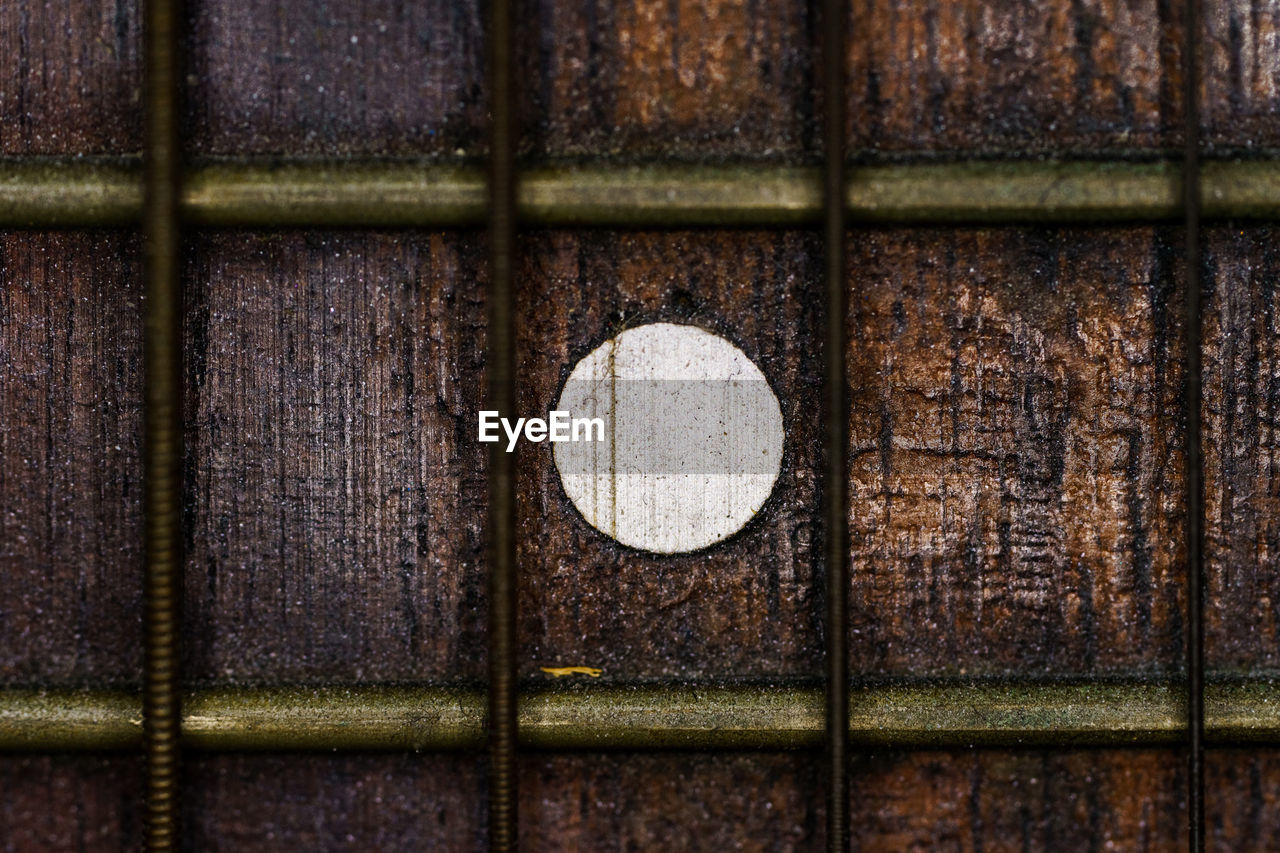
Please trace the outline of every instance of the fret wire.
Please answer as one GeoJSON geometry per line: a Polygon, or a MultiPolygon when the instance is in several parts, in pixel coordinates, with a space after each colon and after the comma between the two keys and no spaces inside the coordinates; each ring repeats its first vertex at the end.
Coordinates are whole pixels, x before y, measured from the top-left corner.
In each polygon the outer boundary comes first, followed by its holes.
{"type": "MultiPolygon", "coordinates": [[[[845,189],[850,221],[902,224],[998,224],[1186,221],[1180,161],[1132,161],[1050,162],[1005,160],[943,163],[929,162],[861,165],[845,189]]],[[[273,163],[246,160],[194,166],[185,173],[181,203],[187,223],[213,227],[375,227],[474,226],[486,222],[488,203],[485,171],[473,166],[359,160],[273,163]]],[[[633,166],[600,162],[569,167],[547,166],[522,170],[516,205],[524,226],[805,226],[822,222],[822,174],[817,168],[776,165],[698,165],[667,163],[633,166]]],[[[143,194],[138,161],[113,159],[0,158],[0,226],[53,228],[132,225],[140,220],[143,194]]],[[[1280,159],[1209,160],[1200,167],[1201,218],[1280,221],[1280,159]]]]}
{"type": "Polygon", "coordinates": [[[1183,179],[1183,204],[1185,215],[1185,260],[1186,386],[1185,415],[1186,433],[1187,579],[1186,583],[1188,618],[1186,649],[1187,700],[1187,774],[1188,848],[1195,853],[1205,850],[1204,720],[1204,681],[1203,658],[1204,634],[1203,569],[1204,539],[1203,470],[1201,424],[1202,389],[1201,240],[1200,226],[1202,199],[1200,168],[1198,57],[1200,14],[1199,0],[1186,0],[1184,60],[1185,157],[1183,179]]]}
{"type": "Polygon", "coordinates": [[[146,118],[142,215],[145,287],[144,513],[145,523],[143,741],[146,771],[145,849],[158,853],[180,847],[179,749],[181,712],[178,671],[182,544],[181,515],[183,434],[180,251],[180,169],[178,28],[182,19],[178,0],[146,0],[144,93],[146,118]]]}
{"type": "MultiPolygon", "coordinates": [[[[916,684],[860,684],[851,691],[850,743],[888,748],[1060,748],[1186,745],[1186,683],[1174,677],[1165,680],[987,681],[916,684]]],[[[814,684],[617,684],[528,687],[518,695],[520,744],[531,749],[822,749],[825,730],[824,689],[814,684]]],[[[333,685],[316,687],[206,688],[184,692],[181,742],[194,749],[324,751],[342,750],[443,751],[478,749],[485,744],[486,693],[482,687],[333,685]]],[[[0,752],[137,749],[142,740],[139,694],[118,690],[0,689],[0,752]]],[[[1205,740],[1212,745],[1280,746],[1280,684],[1261,679],[1210,679],[1205,688],[1205,740]]]]}
{"type": "Polygon", "coordinates": [[[843,853],[849,849],[848,747],[849,709],[848,633],[847,456],[846,276],[845,265],[846,218],[844,49],[847,8],[843,0],[826,0],[823,7],[823,31],[822,56],[823,78],[824,191],[823,198],[826,299],[826,321],[823,352],[824,380],[824,408],[823,415],[825,471],[823,482],[824,517],[825,619],[825,746],[827,798],[826,832],[828,852],[843,853]]]}
{"type": "MultiPolygon", "coordinates": [[[[488,458],[489,615],[487,628],[489,657],[488,706],[488,820],[489,846],[492,851],[514,851],[518,844],[516,633],[516,577],[515,456],[493,443],[488,458]]],[[[515,336],[513,266],[515,230],[515,206],[513,69],[514,39],[512,0],[492,0],[489,9],[489,74],[491,103],[488,232],[490,255],[486,368],[487,376],[487,408],[509,417],[515,412],[515,336]]]]}

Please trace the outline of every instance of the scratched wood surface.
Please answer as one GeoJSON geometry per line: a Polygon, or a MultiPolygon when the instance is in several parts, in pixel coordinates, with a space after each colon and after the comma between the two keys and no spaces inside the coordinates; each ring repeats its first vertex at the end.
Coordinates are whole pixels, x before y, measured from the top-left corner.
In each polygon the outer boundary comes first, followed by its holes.
{"type": "MultiPolygon", "coordinates": [[[[890,753],[856,757],[851,801],[855,848],[866,851],[987,850],[1178,850],[1185,825],[1182,762],[1173,750],[985,751],[890,753]]],[[[824,812],[818,753],[693,753],[526,754],[521,765],[522,846],[529,850],[607,851],[667,849],[675,851],[720,849],[799,851],[822,849],[824,812]]],[[[422,848],[479,849],[483,848],[483,780],[478,759],[466,756],[346,755],[221,755],[194,757],[188,765],[188,819],[194,849],[267,850],[290,848],[341,850],[422,848]],[[315,802],[331,804],[317,815],[315,802]]],[[[1239,843],[1258,836],[1258,817],[1273,807],[1274,791],[1249,795],[1261,782],[1239,754],[1226,753],[1211,766],[1215,835],[1226,849],[1265,849],[1239,843]]]]}
{"type": "Polygon", "coordinates": [[[141,527],[141,310],[138,242],[126,234],[76,232],[34,233],[0,233],[0,684],[136,683],[140,679],[141,527]]]}
{"type": "MultiPolygon", "coordinates": [[[[1176,252],[1167,235],[1150,230],[873,231],[851,238],[851,536],[853,575],[851,623],[854,669],[868,674],[1084,673],[1170,670],[1180,661],[1181,543],[1176,252]]],[[[582,522],[567,504],[545,446],[528,452],[521,482],[524,668],[577,664],[601,667],[608,677],[815,675],[816,613],[804,552],[789,550],[811,537],[816,432],[817,314],[802,307],[812,294],[761,285],[761,279],[812,280],[812,268],[781,264],[777,235],[609,234],[531,236],[526,242],[522,333],[528,355],[521,411],[546,409],[573,361],[628,323],[705,317],[759,361],[783,403],[789,456],[773,506],[728,545],[693,556],[659,557],[624,549],[582,522]]]]}
{"type": "Polygon", "coordinates": [[[60,851],[112,851],[139,850],[142,842],[143,805],[138,794],[143,784],[142,758],[132,755],[85,754],[26,755],[18,754],[0,755],[0,849],[8,853],[53,853],[60,851]]]}
{"type": "Polygon", "coordinates": [[[959,675],[1007,671],[1065,673],[1177,669],[1181,656],[1183,502],[1179,415],[1181,341],[1177,246],[1171,234],[1146,228],[1036,230],[898,230],[861,232],[850,241],[849,371],[852,409],[850,430],[851,658],[856,672],[959,675]]]}
{"type": "Polygon", "coordinates": [[[1184,765],[1179,753],[1171,750],[1099,750],[1095,751],[966,751],[886,754],[854,758],[850,820],[855,850],[868,851],[1054,851],[1175,851],[1185,849],[1184,765]]]}
{"type": "Polygon", "coordinates": [[[680,753],[525,755],[521,767],[522,849],[587,853],[591,851],[694,850],[795,851],[822,849],[823,821],[820,756],[809,752],[770,754],[702,754],[680,753]]]}
{"type": "MultiPolygon", "coordinates": [[[[1157,1],[1023,4],[938,3],[927,0],[855,0],[849,13],[850,143],[868,153],[951,151],[1022,153],[1175,148],[1179,143],[1181,5],[1157,1]]],[[[815,157],[819,100],[814,59],[821,22],[807,4],[761,6],[748,0],[697,0],[570,3],[565,0],[525,0],[520,9],[521,116],[525,127],[523,150],[532,155],[815,157]]],[[[322,4],[211,0],[189,4],[187,140],[192,150],[207,154],[456,156],[482,154],[485,103],[483,21],[476,2],[322,4]]],[[[136,152],[141,138],[139,11],[135,0],[100,3],[5,3],[0,15],[0,153],[50,154],[136,152]]],[[[1280,67],[1274,45],[1280,30],[1280,4],[1273,0],[1205,0],[1203,102],[1207,141],[1220,151],[1253,150],[1280,145],[1280,67]]]]}
{"type": "Polygon", "coordinates": [[[1280,254],[1276,248],[1277,229],[1270,225],[1242,228],[1214,228],[1207,236],[1204,399],[1206,527],[1208,594],[1206,653],[1211,666],[1238,672],[1276,672],[1280,667],[1280,470],[1280,288],[1280,254]]]}
{"type": "Polygon", "coordinates": [[[0,4],[0,155],[49,155],[114,154],[140,151],[142,132],[141,77],[141,15],[138,0],[116,0],[108,3],[91,0],[27,0],[0,4]]]}
{"type": "Polygon", "coordinates": [[[1201,123],[1206,132],[1204,141],[1211,150],[1226,153],[1251,153],[1280,147],[1280,21],[1280,3],[1275,0],[1206,0],[1203,4],[1202,46],[1201,123]]]}
{"type": "MultiPolygon", "coordinates": [[[[521,765],[521,849],[579,851],[642,850],[809,850],[821,846],[822,809],[817,754],[675,754],[578,754],[563,756],[526,755],[521,765]]],[[[315,756],[287,755],[219,755],[194,758],[185,777],[192,794],[186,805],[193,849],[248,851],[295,848],[331,850],[484,849],[483,760],[472,756],[368,755],[315,756]],[[316,813],[317,802],[327,803],[322,813],[316,813]]]]}
{"type": "Polygon", "coordinates": [[[1280,749],[1224,749],[1209,752],[1206,757],[1207,821],[1207,848],[1224,853],[1246,850],[1260,851],[1280,848],[1280,749]]]}
{"type": "Polygon", "coordinates": [[[778,485],[762,512],[728,542],[700,553],[660,556],[624,548],[586,523],[566,498],[548,445],[530,445],[520,460],[518,479],[521,670],[535,676],[540,666],[587,665],[603,669],[605,678],[816,676],[820,671],[816,585],[818,426],[816,414],[819,385],[817,243],[813,234],[788,232],[534,232],[523,239],[517,301],[520,377],[518,406],[522,414],[546,411],[558,397],[563,382],[576,361],[627,326],[657,321],[699,324],[723,334],[757,364],[779,397],[787,439],[778,485]]]}
{"type": "MultiPolygon", "coordinates": [[[[1176,754],[1164,751],[982,752],[888,754],[855,758],[850,818],[854,850],[870,851],[1137,850],[1175,850],[1183,838],[1180,764],[1176,754]]],[[[599,850],[819,850],[824,844],[824,809],[817,755],[643,755],[529,757],[521,780],[525,799],[540,804],[530,810],[522,833],[528,849],[599,850]]]]}
{"type": "MultiPolygon", "coordinates": [[[[863,673],[1172,670],[1177,660],[1179,527],[1176,404],[1176,233],[1090,230],[863,232],[853,241],[851,373],[874,397],[854,414],[855,663],[863,673]],[[883,366],[908,390],[886,400],[883,366]]],[[[293,681],[472,678],[482,673],[482,474],[465,441],[481,368],[483,251],[473,237],[289,234],[196,236],[191,245],[188,670],[194,679],[293,681]],[[441,352],[467,353],[452,372],[441,352]]],[[[816,675],[818,631],[813,569],[817,315],[813,297],[769,310],[778,293],[813,294],[819,253],[814,235],[627,235],[539,233],[525,240],[527,331],[527,398],[543,406],[568,359],[634,316],[704,320],[761,358],[804,442],[789,456],[784,491],[756,526],[688,572],[591,541],[534,453],[524,475],[524,669],[592,654],[612,677],[816,675]],[[576,555],[541,541],[557,530],[579,538],[590,587],[576,586],[576,555]],[[537,299],[560,299],[578,312],[565,322],[537,299]],[[547,530],[527,519],[546,508],[547,530]],[[754,293],[728,287],[741,274],[754,293]]],[[[123,235],[16,235],[2,238],[0,497],[0,680],[113,684],[138,678],[138,323],[136,242],[123,235]]],[[[850,14],[850,144],[862,154],[1135,152],[1180,144],[1180,4],[1151,0],[1035,4],[854,0],[850,14]]],[[[526,1],[519,34],[525,155],[814,160],[820,105],[813,53],[822,25],[809,4],[526,1]]],[[[191,4],[186,139],[194,154],[476,156],[482,153],[486,103],[479,3],[333,5],[212,0],[191,4]]],[[[854,819],[863,849],[1107,849],[1179,849],[1179,758],[1168,752],[907,754],[859,762],[854,819]]],[[[1206,401],[1210,561],[1210,661],[1231,670],[1275,671],[1275,417],[1274,228],[1212,234],[1206,401]]],[[[741,839],[745,848],[813,849],[822,820],[812,756],[531,756],[524,769],[526,837],[587,850],[604,838],[667,846],[741,839]]],[[[457,758],[289,755],[193,759],[187,821],[201,842],[228,835],[244,845],[366,848],[380,839],[467,849],[480,843],[482,781],[475,765],[457,758]]],[[[0,3],[0,154],[136,153],[141,131],[138,3],[0,3]]],[[[12,849],[136,848],[140,776],[129,758],[35,757],[0,759],[4,834],[12,849]]],[[[1255,151],[1280,145],[1277,0],[1206,0],[1203,125],[1216,151],[1255,151]]],[[[1211,753],[1211,835],[1218,850],[1280,846],[1278,752],[1211,753]]]]}
{"type": "Polygon", "coordinates": [[[354,754],[227,754],[190,756],[184,768],[186,849],[196,851],[252,851],[311,850],[335,851],[484,850],[485,808],[483,758],[466,754],[354,754]]]}
{"type": "Polygon", "coordinates": [[[853,0],[848,41],[849,137],[853,148],[886,153],[935,151],[1010,152],[1023,156],[1043,151],[1077,152],[1172,147],[1176,144],[1182,112],[1179,49],[1183,39],[1179,4],[1154,0],[1106,0],[1040,3],[916,0],[853,0]]]}
{"type": "Polygon", "coordinates": [[[483,672],[483,447],[474,440],[482,379],[484,272],[475,235],[402,232],[392,234],[291,232],[268,234],[220,232],[194,238],[188,264],[188,444],[186,612],[184,644],[191,679],[324,682],[478,678],[483,672]]]}
{"type": "Polygon", "coordinates": [[[382,0],[348,3],[236,0],[189,3],[187,133],[191,150],[201,154],[454,156],[458,152],[475,155],[481,148],[486,118],[482,3],[472,0],[438,0],[408,4],[382,0]]]}
{"type": "Polygon", "coordinates": [[[700,158],[731,154],[764,160],[811,155],[817,150],[816,94],[817,39],[811,3],[761,4],[752,0],[677,0],[663,3],[650,0],[523,0],[518,4],[520,20],[537,23],[518,32],[524,153],[558,156],[595,155],[700,158]]]}
{"type": "MultiPolygon", "coordinates": [[[[976,752],[890,753],[856,758],[851,804],[856,848],[868,851],[959,850],[1178,850],[1183,837],[1182,765],[1176,752],[1160,750],[1109,750],[1074,752],[984,750],[976,752]]],[[[521,772],[523,841],[528,849],[598,850],[663,849],[813,850],[822,846],[823,808],[816,754],[589,754],[525,756],[521,772]]],[[[460,755],[231,755],[193,755],[186,764],[188,849],[267,850],[286,849],[480,849],[483,845],[483,777],[478,759],[460,755]]],[[[0,816],[5,850],[135,850],[141,830],[141,810],[134,794],[141,782],[141,765],[130,756],[19,755],[0,757],[0,816]]],[[[1214,750],[1208,760],[1210,850],[1270,850],[1280,844],[1280,751],[1214,750]]]]}
{"type": "MultiPolygon", "coordinates": [[[[1162,0],[1029,3],[919,0],[852,0],[848,20],[848,140],[853,151],[866,155],[928,153],[1031,155],[1047,152],[1078,155],[1176,149],[1181,145],[1183,5],[1162,0]]],[[[530,154],[774,158],[813,158],[819,153],[816,132],[821,102],[815,59],[822,22],[811,4],[776,4],[766,7],[747,0],[641,0],[577,3],[566,0],[525,0],[520,19],[536,23],[521,36],[523,149],[530,154]]],[[[1204,0],[1202,34],[1202,125],[1212,149],[1226,153],[1280,146],[1280,4],[1274,0],[1204,0]]]]}

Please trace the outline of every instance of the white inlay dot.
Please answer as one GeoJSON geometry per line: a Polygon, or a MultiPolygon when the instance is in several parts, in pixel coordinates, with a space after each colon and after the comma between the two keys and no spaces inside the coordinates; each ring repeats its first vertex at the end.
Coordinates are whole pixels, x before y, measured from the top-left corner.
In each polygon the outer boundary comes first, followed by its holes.
{"type": "Polygon", "coordinates": [[[552,451],[567,495],[591,526],[629,547],[666,554],[692,551],[718,543],[740,530],[762,507],[774,487],[782,461],[784,430],[779,403],[760,370],[741,350],[723,338],[694,326],[658,323],[628,329],[590,353],[573,368],[555,408],[575,418],[601,418],[605,421],[604,441],[555,443],[552,451]]]}

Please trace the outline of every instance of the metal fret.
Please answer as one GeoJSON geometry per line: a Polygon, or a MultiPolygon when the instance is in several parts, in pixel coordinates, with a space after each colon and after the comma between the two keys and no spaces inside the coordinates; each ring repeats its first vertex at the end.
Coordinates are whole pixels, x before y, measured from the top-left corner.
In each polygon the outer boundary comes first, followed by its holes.
{"type": "MultiPolygon", "coordinates": [[[[966,682],[928,685],[888,684],[859,686],[850,691],[849,743],[888,748],[1066,748],[1186,744],[1187,725],[1184,681],[1094,681],[1062,683],[966,682]]],[[[518,697],[519,744],[535,749],[765,749],[822,748],[825,728],[823,688],[807,684],[788,686],[644,684],[522,690],[518,697]]],[[[211,688],[184,693],[181,743],[198,749],[322,751],[375,749],[437,751],[484,748],[486,691],[475,687],[430,687],[328,686],[311,688],[211,688]]],[[[0,692],[0,750],[135,750],[143,740],[139,694],[121,691],[7,690],[0,692]]],[[[1205,738],[1214,745],[1280,745],[1280,686],[1267,680],[1211,681],[1205,687],[1205,738]]]]}
{"type": "MultiPolygon", "coordinates": [[[[975,162],[862,165],[852,171],[846,183],[847,216],[851,222],[894,224],[998,224],[1184,221],[1182,166],[1179,162],[1095,162],[983,161],[975,162]]],[[[381,161],[266,163],[247,162],[197,165],[187,171],[182,182],[181,211],[191,225],[223,227],[443,227],[483,225],[488,209],[486,176],[482,167],[381,161]]],[[[522,171],[515,209],[522,224],[541,226],[802,226],[822,222],[823,177],[817,168],[760,165],[698,166],[671,164],[624,166],[599,163],[573,167],[543,167],[522,171]]],[[[137,161],[59,161],[0,158],[0,227],[122,226],[140,221],[143,185],[137,161]]],[[[1237,219],[1280,220],[1280,159],[1206,162],[1201,165],[1202,219],[1237,219]]]]}

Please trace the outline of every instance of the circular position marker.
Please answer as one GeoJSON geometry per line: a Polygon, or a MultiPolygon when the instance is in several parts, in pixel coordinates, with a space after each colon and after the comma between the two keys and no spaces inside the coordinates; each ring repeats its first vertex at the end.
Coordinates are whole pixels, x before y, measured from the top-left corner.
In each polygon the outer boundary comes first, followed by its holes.
{"type": "Polygon", "coordinates": [[[763,506],[776,482],[782,459],[784,432],[780,405],[762,372],[741,350],[723,338],[694,326],[659,323],[628,329],[591,352],[573,368],[555,408],[572,418],[574,440],[553,444],[553,454],[567,496],[591,525],[625,545],[663,554],[693,551],[719,542],[739,531],[763,506]]]}

